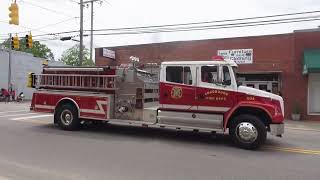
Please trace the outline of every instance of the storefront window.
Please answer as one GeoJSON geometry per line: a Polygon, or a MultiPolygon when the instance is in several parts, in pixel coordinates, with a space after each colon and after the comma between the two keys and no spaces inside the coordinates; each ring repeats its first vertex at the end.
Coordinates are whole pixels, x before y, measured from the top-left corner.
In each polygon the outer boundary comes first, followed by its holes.
{"type": "Polygon", "coordinates": [[[281,85],[281,82],[280,73],[276,72],[272,72],[268,73],[242,73],[244,74],[238,73],[237,76],[238,74],[238,79],[237,79],[240,83],[241,84],[245,86],[251,87],[262,90],[268,92],[270,92],[274,94],[281,95],[280,89],[281,85]]]}

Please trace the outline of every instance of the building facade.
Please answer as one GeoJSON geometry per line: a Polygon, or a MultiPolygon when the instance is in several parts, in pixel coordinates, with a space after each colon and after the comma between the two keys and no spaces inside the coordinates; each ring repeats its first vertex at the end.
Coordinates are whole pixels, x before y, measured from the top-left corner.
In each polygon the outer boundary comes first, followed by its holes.
{"type": "Polygon", "coordinates": [[[96,49],[96,66],[127,64],[132,56],[139,58],[141,63],[160,63],[164,61],[195,60],[210,60],[212,56],[219,54],[225,56],[229,57],[237,62],[239,66],[238,76],[238,80],[244,85],[256,88],[281,95],[284,99],[285,103],[285,117],[290,119],[293,112],[300,111],[302,119],[313,120],[320,120],[320,29],[310,30],[297,31],[287,34],[260,36],[220,39],[200,40],[149,44],[125,46],[100,48],[96,49]]]}
{"type": "MultiPolygon", "coordinates": [[[[28,73],[31,72],[38,74],[42,72],[43,63],[44,59],[35,57],[31,54],[23,52],[17,51],[11,51],[11,81],[13,88],[16,92],[16,94],[23,92],[25,96],[25,99],[30,100],[32,96],[34,89],[28,88],[27,85],[27,81],[28,73]]],[[[9,51],[4,49],[0,49],[0,88],[8,89],[9,79],[9,51]]],[[[56,62],[49,61],[49,65],[59,66],[64,64],[63,63],[54,61],[56,62]]]]}

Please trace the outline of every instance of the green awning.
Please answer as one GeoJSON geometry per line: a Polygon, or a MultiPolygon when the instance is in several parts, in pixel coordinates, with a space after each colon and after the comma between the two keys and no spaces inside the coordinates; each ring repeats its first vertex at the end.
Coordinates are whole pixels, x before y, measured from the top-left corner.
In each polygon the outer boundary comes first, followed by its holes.
{"type": "Polygon", "coordinates": [[[303,74],[314,73],[318,72],[319,74],[320,72],[320,49],[307,49],[309,50],[304,50],[304,54],[303,69],[303,74]]]}

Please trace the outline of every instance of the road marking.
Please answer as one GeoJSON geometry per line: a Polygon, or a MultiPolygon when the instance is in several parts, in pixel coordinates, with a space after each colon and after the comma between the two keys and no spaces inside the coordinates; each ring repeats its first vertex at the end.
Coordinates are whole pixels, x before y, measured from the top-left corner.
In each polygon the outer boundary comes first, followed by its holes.
{"type": "Polygon", "coordinates": [[[54,115],[50,114],[46,114],[44,115],[30,116],[26,117],[12,118],[11,120],[15,121],[16,120],[22,120],[33,119],[45,117],[50,117],[54,115]]]}
{"type": "Polygon", "coordinates": [[[6,177],[0,176],[0,180],[11,180],[6,177]]]}
{"type": "MultiPolygon", "coordinates": [[[[43,166],[39,165],[34,165],[31,163],[26,164],[26,163],[19,162],[5,159],[2,157],[0,157],[0,164],[2,164],[6,166],[7,167],[11,167],[16,169],[18,173],[20,170],[28,172],[29,174],[33,174],[44,175],[45,177],[49,177],[53,179],[73,179],[82,180],[86,178],[84,178],[79,176],[79,174],[73,174],[69,172],[62,172],[51,168],[47,168],[43,166]]],[[[1,180],[10,180],[6,178],[1,176],[0,177],[0,179],[1,180]],[[3,179],[1,179],[1,178],[5,178],[3,179]]]]}
{"type": "Polygon", "coordinates": [[[285,147],[269,146],[264,146],[263,149],[273,150],[285,152],[299,153],[301,154],[318,155],[320,155],[320,150],[314,150],[299,148],[293,148],[285,147]]]}
{"type": "Polygon", "coordinates": [[[309,131],[311,131],[320,132],[320,130],[316,129],[307,128],[293,127],[286,127],[286,129],[293,130],[309,131]]]}
{"type": "Polygon", "coordinates": [[[0,114],[10,113],[19,112],[27,112],[31,110],[20,110],[18,111],[1,111],[0,114]]]}
{"type": "Polygon", "coordinates": [[[7,117],[18,116],[22,116],[36,114],[40,114],[38,113],[28,113],[26,114],[16,114],[4,115],[0,116],[1,117],[7,117]]]}
{"type": "Polygon", "coordinates": [[[51,122],[39,120],[35,120],[31,119],[32,120],[27,120],[21,119],[23,120],[16,120],[16,122],[24,122],[28,123],[39,124],[43,125],[54,124],[51,122]]]}
{"type": "Polygon", "coordinates": [[[5,177],[1,176],[0,176],[0,180],[11,180],[5,177]]]}

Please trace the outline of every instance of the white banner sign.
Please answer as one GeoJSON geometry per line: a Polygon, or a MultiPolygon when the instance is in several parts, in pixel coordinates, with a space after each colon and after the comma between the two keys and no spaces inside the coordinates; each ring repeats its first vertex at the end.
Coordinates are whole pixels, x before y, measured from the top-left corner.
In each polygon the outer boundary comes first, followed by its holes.
{"type": "Polygon", "coordinates": [[[226,59],[229,59],[235,61],[235,63],[240,64],[252,64],[253,62],[253,49],[231,49],[229,50],[218,50],[217,54],[220,56],[222,56],[226,59]]]}
{"type": "Polygon", "coordinates": [[[104,48],[103,47],[103,52],[102,56],[113,59],[115,59],[115,51],[104,48]]]}

